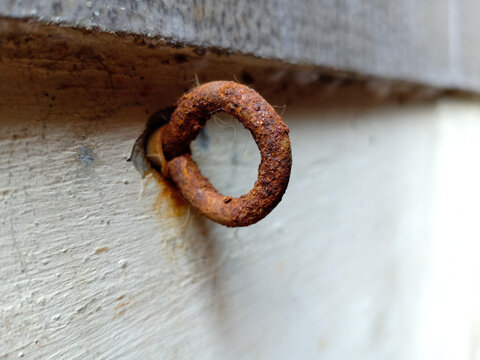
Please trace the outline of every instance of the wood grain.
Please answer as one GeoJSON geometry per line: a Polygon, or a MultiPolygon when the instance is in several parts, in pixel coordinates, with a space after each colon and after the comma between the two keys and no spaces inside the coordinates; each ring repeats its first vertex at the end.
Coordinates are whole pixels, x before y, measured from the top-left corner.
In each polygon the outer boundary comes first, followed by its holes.
{"type": "Polygon", "coordinates": [[[195,0],[158,1],[142,0],[132,1],[124,0],[112,2],[107,0],[76,2],[68,0],[5,0],[0,3],[0,15],[16,18],[30,18],[49,23],[63,24],[81,28],[93,28],[112,33],[127,33],[163,39],[182,46],[212,47],[235,53],[252,54],[258,57],[276,59],[292,63],[307,64],[389,78],[424,83],[439,87],[464,89],[478,91],[480,87],[480,51],[478,47],[480,36],[477,27],[480,11],[480,3],[475,0],[433,0],[420,2],[415,0],[390,1],[376,0],[365,1],[359,0],[337,1],[331,0],[265,1],[231,0],[225,1],[195,0]]]}

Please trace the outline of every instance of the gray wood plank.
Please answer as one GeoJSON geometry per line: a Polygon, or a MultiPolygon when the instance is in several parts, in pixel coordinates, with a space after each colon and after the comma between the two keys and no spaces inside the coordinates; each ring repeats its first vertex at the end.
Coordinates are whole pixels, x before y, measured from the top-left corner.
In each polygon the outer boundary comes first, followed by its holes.
{"type": "Polygon", "coordinates": [[[0,4],[0,15],[11,17],[29,17],[44,21],[116,32],[122,31],[158,37],[187,45],[217,47],[229,51],[250,54],[260,57],[279,59],[292,63],[310,64],[371,75],[417,82],[445,88],[480,90],[480,34],[476,25],[480,17],[480,3],[476,0],[399,0],[395,1],[373,0],[366,1],[358,0],[268,0],[262,1],[236,0],[218,2],[211,0],[177,0],[173,1],[129,0],[110,1],[106,0],[74,2],[67,0],[2,0],[0,4]]]}

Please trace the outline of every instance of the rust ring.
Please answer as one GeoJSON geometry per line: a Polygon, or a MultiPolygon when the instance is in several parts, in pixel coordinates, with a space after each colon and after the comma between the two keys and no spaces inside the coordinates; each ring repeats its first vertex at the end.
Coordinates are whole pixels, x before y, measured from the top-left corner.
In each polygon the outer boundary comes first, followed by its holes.
{"type": "MultiPolygon", "coordinates": [[[[163,126],[157,139],[157,149],[163,150],[162,161],[169,175],[185,199],[201,213],[214,221],[230,227],[248,226],[257,222],[266,216],[280,201],[287,187],[290,175],[292,161],[288,127],[271,106],[259,94],[249,87],[234,82],[224,81],[215,81],[197,87],[182,96],[178,101],[169,123],[163,126]],[[223,111],[237,118],[251,133],[261,153],[261,162],[259,166],[257,181],[249,192],[239,197],[224,196],[216,190],[207,178],[203,176],[190,154],[190,145],[212,114],[223,111]]],[[[164,168],[161,173],[166,174],[164,168]]]]}

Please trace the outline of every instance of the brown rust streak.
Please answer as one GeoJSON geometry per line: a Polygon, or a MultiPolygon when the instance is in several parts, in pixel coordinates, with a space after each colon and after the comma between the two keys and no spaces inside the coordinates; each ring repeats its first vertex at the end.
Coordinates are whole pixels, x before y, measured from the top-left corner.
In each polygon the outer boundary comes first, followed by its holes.
{"type": "Polygon", "coordinates": [[[158,182],[161,188],[156,200],[153,205],[155,212],[162,218],[168,217],[172,217],[176,218],[185,216],[187,212],[188,208],[186,203],[179,191],[168,179],[166,179],[154,169],[152,169],[152,173],[155,178],[158,182]],[[165,202],[167,202],[167,206],[165,206],[165,202]]]}
{"type": "Polygon", "coordinates": [[[162,128],[162,146],[171,178],[184,198],[204,215],[213,220],[230,227],[247,226],[257,222],[267,215],[280,201],[288,185],[292,162],[289,135],[289,129],[272,107],[255,91],[246,86],[227,81],[215,81],[198,87],[185,94],[178,102],[170,122],[162,128]],[[251,133],[261,153],[261,161],[258,171],[258,177],[253,188],[247,194],[234,198],[220,194],[201,173],[190,154],[190,143],[196,137],[211,115],[219,111],[229,113],[238,119],[251,133]]]}
{"type": "Polygon", "coordinates": [[[109,251],[109,247],[101,247],[103,248],[96,249],[95,254],[98,254],[109,251]]]}
{"type": "Polygon", "coordinates": [[[119,304],[117,304],[114,308],[114,310],[118,310],[120,308],[124,307],[130,303],[131,301],[132,300],[127,300],[119,304]]]}

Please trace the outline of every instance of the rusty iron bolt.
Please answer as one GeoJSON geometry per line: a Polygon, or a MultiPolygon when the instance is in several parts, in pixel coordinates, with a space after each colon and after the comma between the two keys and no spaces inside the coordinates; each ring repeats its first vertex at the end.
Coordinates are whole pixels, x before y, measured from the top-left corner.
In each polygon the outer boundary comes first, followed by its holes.
{"type": "Polygon", "coordinates": [[[185,199],[202,214],[214,221],[230,227],[248,226],[257,222],[269,214],[281,200],[289,181],[292,161],[288,127],[272,107],[254,90],[244,85],[228,81],[216,81],[201,85],[184,94],[177,102],[169,123],[161,127],[151,135],[147,142],[147,156],[151,163],[165,176],[171,179],[185,199]],[[251,133],[261,153],[261,161],[258,171],[258,178],[253,187],[248,193],[238,197],[225,196],[217,191],[207,178],[203,176],[190,154],[190,145],[212,114],[221,111],[230,114],[240,121],[251,133]]]}

